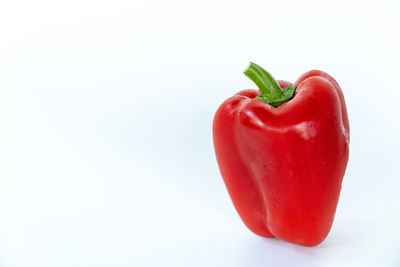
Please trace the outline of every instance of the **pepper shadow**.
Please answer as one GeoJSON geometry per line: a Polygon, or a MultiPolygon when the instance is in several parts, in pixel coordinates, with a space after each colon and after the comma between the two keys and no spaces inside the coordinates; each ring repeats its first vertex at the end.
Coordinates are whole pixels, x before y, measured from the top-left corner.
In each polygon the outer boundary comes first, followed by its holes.
{"type": "Polygon", "coordinates": [[[275,238],[267,238],[253,237],[249,242],[246,250],[243,256],[243,264],[240,266],[250,266],[254,267],[263,266],[301,266],[316,267],[323,266],[323,262],[320,260],[322,252],[320,249],[310,248],[288,243],[275,238]]]}

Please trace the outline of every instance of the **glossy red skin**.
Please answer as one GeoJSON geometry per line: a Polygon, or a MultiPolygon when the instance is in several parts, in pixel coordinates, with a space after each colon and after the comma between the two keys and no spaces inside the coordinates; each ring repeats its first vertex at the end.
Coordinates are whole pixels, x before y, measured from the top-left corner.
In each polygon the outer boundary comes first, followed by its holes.
{"type": "MultiPolygon", "coordinates": [[[[297,87],[293,99],[276,108],[254,98],[259,94],[259,90],[244,90],[226,100],[219,108],[215,115],[213,125],[213,136],[216,155],[221,173],[233,203],[241,218],[248,228],[256,234],[265,237],[276,237],[282,240],[306,246],[315,246],[324,240],[328,234],[332,225],[339,197],[342,182],[349,156],[349,123],[343,94],[337,82],[329,75],[321,71],[313,70],[302,75],[295,83],[297,87]]],[[[278,81],[281,87],[287,87],[291,83],[284,81],[278,81]]]]}

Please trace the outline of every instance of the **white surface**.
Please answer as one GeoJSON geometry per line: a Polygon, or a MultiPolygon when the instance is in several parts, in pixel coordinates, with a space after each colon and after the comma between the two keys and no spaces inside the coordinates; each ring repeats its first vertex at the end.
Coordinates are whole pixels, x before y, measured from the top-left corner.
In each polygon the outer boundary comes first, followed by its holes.
{"type": "Polygon", "coordinates": [[[400,97],[399,88],[400,51],[399,28],[399,1],[188,1],[42,1],[0,1],[0,266],[315,266],[400,266],[400,186],[398,169],[400,97]],[[241,89],[255,87],[241,72],[250,60],[264,66],[277,78],[294,81],[303,72],[315,68],[328,72],[338,80],[346,97],[351,125],[351,156],[333,229],[324,243],[314,249],[256,237],[246,229],[235,212],[219,175],[212,146],[211,125],[214,112],[222,101],[241,89]]]}

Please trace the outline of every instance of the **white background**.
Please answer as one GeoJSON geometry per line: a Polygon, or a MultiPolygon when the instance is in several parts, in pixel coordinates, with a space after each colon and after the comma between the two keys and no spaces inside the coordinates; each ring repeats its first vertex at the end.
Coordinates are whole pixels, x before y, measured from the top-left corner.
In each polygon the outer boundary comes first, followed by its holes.
{"type": "Polygon", "coordinates": [[[192,1],[87,1],[6,1],[0,1],[0,266],[304,266],[400,266],[400,205],[399,156],[400,74],[400,1],[222,1],[214,0],[192,1]],[[241,73],[250,60],[265,67],[277,78],[292,81],[309,69],[321,69],[331,74],[339,82],[346,98],[351,127],[351,155],[333,228],[325,241],[317,247],[307,248],[275,240],[258,238],[246,229],[233,208],[219,173],[213,150],[211,126],[214,113],[221,102],[241,89],[256,87],[241,73]]]}

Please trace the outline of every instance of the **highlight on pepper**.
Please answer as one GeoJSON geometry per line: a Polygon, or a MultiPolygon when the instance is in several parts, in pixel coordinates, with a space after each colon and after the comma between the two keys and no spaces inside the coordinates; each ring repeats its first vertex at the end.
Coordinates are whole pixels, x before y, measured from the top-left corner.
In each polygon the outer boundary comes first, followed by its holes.
{"type": "Polygon", "coordinates": [[[275,237],[285,241],[305,246],[316,246],[327,237],[332,225],[349,156],[349,123],[344,96],[337,82],[327,73],[317,70],[312,70],[301,75],[294,84],[283,80],[275,80],[271,74],[255,63],[250,63],[243,73],[257,85],[258,90],[242,90],[223,102],[215,113],[213,124],[213,141],[220,172],[235,208],[245,225],[253,232],[259,236],[271,238],[275,237]]]}

